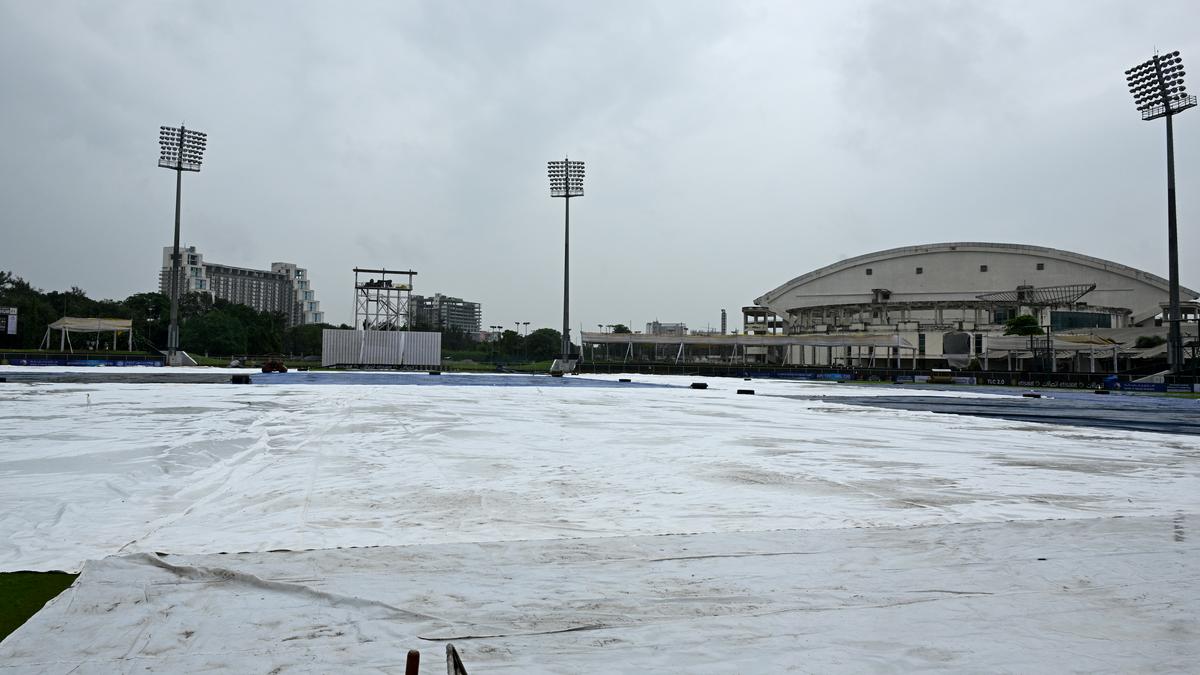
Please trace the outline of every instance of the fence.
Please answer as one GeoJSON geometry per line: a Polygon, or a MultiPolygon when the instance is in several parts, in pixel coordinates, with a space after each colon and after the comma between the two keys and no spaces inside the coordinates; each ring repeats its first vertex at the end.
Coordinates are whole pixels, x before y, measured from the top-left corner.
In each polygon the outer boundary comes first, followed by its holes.
{"type": "Polygon", "coordinates": [[[79,353],[35,352],[0,352],[0,364],[5,363],[16,366],[146,366],[155,367],[164,365],[166,357],[159,355],[138,355],[79,353]]]}
{"type": "MultiPolygon", "coordinates": [[[[916,377],[929,375],[929,369],[783,367],[766,365],[627,363],[580,363],[579,372],[600,373],[626,373],[734,377],[756,377],[815,380],[896,382],[898,378],[904,378],[911,382],[916,377]]],[[[961,383],[1024,387],[1067,388],[1097,388],[1119,383],[1124,390],[1164,391],[1168,389],[1151,389],[1140,383],[1129,383],[1140,376],[1119,375],[1114,381],[1112,374],[1070,372],[968,371],[954,371],[953,375],[961,383]]],[[[1200,376],[1192,375],[1164,376],[1163,385],[1187,385],[1189,389],[1200,383],[1200,376]]]]}

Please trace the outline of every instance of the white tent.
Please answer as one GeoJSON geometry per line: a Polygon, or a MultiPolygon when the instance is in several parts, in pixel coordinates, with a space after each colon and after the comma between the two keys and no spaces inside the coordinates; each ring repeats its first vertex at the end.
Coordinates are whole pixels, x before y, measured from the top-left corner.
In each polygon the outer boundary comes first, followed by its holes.
{"type": "Polygon", "coordinates": [[[1008,370],[1014,370],[1013,359],[1019,360],[1034,357],[1037,350],[1042,350],[1053,353],[1052,370],[1057,370],[1057,358],[1088,355],[1090,365],[1089,372],[1096,372],[1096,362],[1098,354],[1101,358],[1111,357],[1113,365],[1113,373],[1118,370],[1118,355],[1129,351],[1120,344],[1109,339],[1093,335],[1079,335],[1068,334],[1053,336],[995,336],[987,336],[984,340],[984,368],[988,369],[990,359],[1008,359],[1008,370]]]}
{"type": "Polygon", "coordinates": [[[104,318],[63,317],[48,325],[45,335],[40,347],[44,349],[49,348],[51,331],[60,330],[60,350],[71,349],[69,333],[106,333],[110,331],[113,333],[113,346],[116,347],[119,335],[123,332],[127,333],[129,351],[133,351],[133,340],[132,321],[128,319],[104,318]]]}

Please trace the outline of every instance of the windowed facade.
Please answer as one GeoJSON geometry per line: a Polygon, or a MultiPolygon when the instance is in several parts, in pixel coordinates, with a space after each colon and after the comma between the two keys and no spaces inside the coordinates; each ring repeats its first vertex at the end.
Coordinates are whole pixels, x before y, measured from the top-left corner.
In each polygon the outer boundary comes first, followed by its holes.
{"type": "MultiPolygon", "coordinates": [[[[1030,315],[1046,331],[1099,335],[1121,341],[1133,334],[1105,332],[1137,327],[1153,327],[1160,319],[1169,281],[1148,272],[1074,252],[1029,245],[964,242],[910,246],[864,254],[799,274],[803,270],[787,270],[790,280],[754,299],[756,304],[780,315],[786,335],[812,335],[814,345],[824,339],[814,336],[861,333],[882,339],[896,334],[912,346],[901,349],[906,357],[924,357],[926,363],[950,355],[977,359],[982,367],[991,347],[991,360],[1011,351],[1012,367],[1028,365],[1029,349],[1007,349],[1019,341],[1002,339],[1008,322],[1018,315],[1030,315]],[[937,270],[926,278],[926,270],[937,270]]],[[[795,349],[799,365],[830,361],[825,348],[795,349]]],[[[1181,297],[1200,300],[1200,291],[1181,290],[1181,297]]]]}
{"type": "MultiPolygon", "coordinates": [[[[314,292],[310,287],[306,270],[289,263],[273,263],[270,270],[249,269],[206,262],[202,253],[193,246],[181,248],[181,260],[187,260],[188,266],[180,271],[181,293],[205,292],[214,298],[248,306],[258,311],[284,314],[288,326],[320,322],[324,319],[314,292]]],[[[170,289],[172,247],[164,247],[162,268],[160,274],[160,291],[166,294],[170,289]]]]}
{"type": "Polygon", "coordinates": [[[1074,311],[1051,311],[1050,322],[1052,330],[1058,331],[1085,328],[1112,328],[1112,315],[1094,312],[1074,311]]]}
{"type": "MultiPolygon", "coordinates": [[[[410,304],[414,320],[417,324],[435,328],[440,330],[451,329],[460,330],[469,334],[479,333],[481,329],[481,304],[454,297],[446,296],[439,293],[432,296],[411,295],[410,304]]],[[[682,331],[686,335],[686,326],[682,331]]]]}

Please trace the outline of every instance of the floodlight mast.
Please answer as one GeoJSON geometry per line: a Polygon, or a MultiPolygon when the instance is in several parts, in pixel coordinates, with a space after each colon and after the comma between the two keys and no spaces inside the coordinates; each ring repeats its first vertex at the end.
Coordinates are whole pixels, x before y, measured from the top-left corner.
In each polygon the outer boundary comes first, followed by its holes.
{"type": "Polygon", "coordinates": [[[561,348],[561,358],[565,365],[570,359],[569,314],[569,202],[570,198],[583,196],[584,161],[572,161],[565,157],[563,161],[548,161],[548,176],[550,180],[551,196],[564,198],[565,207],[564,228],[564,283],[563,306],[563,326],[561,348]]]}
{"type": "Polygon", "coordinates": [[[164,126],[160,127],[160,158],[157,166],[177,171],[174,230],[170,285],[170,322],[168,330],[167,365],[179,365],[178,349],[179,339],[178,314],[181,258],[180,250],[181,176],[184,171],[199,172],[206,143],[206,133],[188,129],[182,124],[177,128],[164,126]]]}
{"type": "Polygon", "coordinates": [[[1180,325],[1180,314],[1177,223],[1173,139],[1173,116],[1197,104],[1197,98],[1186,93],[1182,60],[1177,50],[1163,55],[1155,54],[1153,58],[1126,71],[1128,86],[1144,122],[1166,117],[1169,284],[1168,326],[1168,364],[1171,373],[1179,373],[1183,367],[1183,349],[1180,325]]]}

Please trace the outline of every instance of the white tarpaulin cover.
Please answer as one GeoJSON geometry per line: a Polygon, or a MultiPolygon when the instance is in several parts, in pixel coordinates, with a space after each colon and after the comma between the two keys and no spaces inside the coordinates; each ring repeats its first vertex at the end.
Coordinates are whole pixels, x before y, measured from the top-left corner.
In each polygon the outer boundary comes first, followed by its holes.
{"type": "Polygon", "coordinates": [[[329,672],[403,672],[406,650],[422,650],[422,672],[438,673],[445,642],[454,642],[471,673],[643,673],[912,672],[1189,672],[1200,659],[1200,549],[1191,536],[1192,518],[1155,517],[945,525],[916,528],[757,532],[485,543],[281,553],[161,557],[146,553],[89,563],[78,583],[0,646],[0,672],[78,673],[329,672]]]}
{"type": "MultiPolygon", "coordinates": [[[[1039,426],[1001,420],[843,406],[830,399],[800,401],[764,395],[772,392],[841,395],[928,395],[928,391],[755,380],[756,396],[737,396],[742,380],[709,380],[709,390],[453,386],[462,375],[441,375],[446,386],[65,384],[5,385],[0,390],[0,477],[0,569],[79,569],[82,561],[120,552],[207,552],[713,531],[920,525],[968,521],[1163,514],[1196,506],[1195,473],[1175,470],[1200,448],[1197,437],[1039,426]]],[[[689,384],[690,378],[637,376],[636,380],[689,384]]]]}
{"type": "Polygon", "coordinates": [[[428,639],[453,638],[475,672],[593,671],[773,672],[789,666],[805,670],[1180,670],[1197,659],[1197,572],[1191,524],[1200,510],[1200,437],[1105,430],[841,405],[837,396],[928,396],[930,391],[779,381],[708,380],[709,390],[686,389],[693,378],[633,377],[676,387],[587,388],[585,378],[556,378],[557,386],[456,386],[472,376],[423,376],[444,386],[71,384],[0,384],[0,570],[85,568],[75,588],[0,645],[0,672],[193,672],[205,670],[397,671],[408,648],[441,650],[428,639]],[[326,549],[309,553],[264,553],[276,549],[326,549]],[[825,395],[802,401],[769,394],[825,395]]]}

